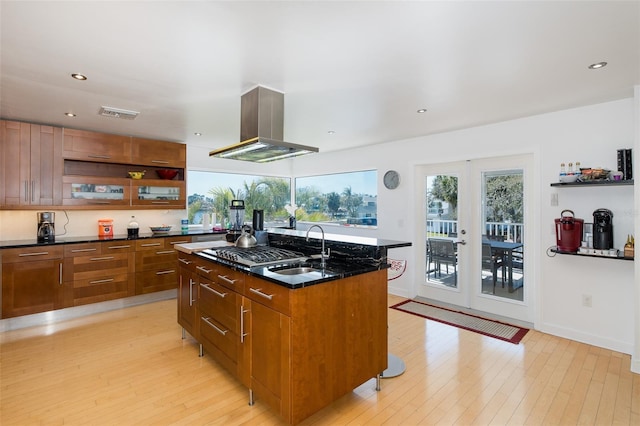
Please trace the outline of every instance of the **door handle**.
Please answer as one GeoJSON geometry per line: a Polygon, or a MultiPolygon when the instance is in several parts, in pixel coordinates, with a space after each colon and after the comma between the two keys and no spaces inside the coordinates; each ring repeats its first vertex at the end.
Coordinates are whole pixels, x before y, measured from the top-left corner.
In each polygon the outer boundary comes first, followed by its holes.
{"type": "Polygon", "coordinates": [[[459,240],[457,243],[457,244],[462,245],[466,245],[466,241],[464,240],[459,240]]]}

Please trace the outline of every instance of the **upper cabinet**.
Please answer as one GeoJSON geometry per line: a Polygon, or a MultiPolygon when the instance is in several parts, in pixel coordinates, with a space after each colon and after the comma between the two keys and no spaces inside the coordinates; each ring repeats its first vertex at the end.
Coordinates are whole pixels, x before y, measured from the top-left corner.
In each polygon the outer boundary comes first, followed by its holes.
{"type": "Polygon", "coordinates": [[[131,163],[131,137],[118,135],[106,134],[88,131],[64,128],[64,143],[63,158],[70,159],[98,162],[121,163],[131,163]]]}
{"type": "Polygon", "coordinates": [[[0,160],[3,175],[0,184],[0,206],[7,208],[19,208],[43,206],[54,206],[62,204],[62,128],[12,121],[1,120],[0,125],[0,160]]]}
{"type": "Polygon", "coordinates": [[[131,161],[133,164],[146,165],[158,167],[186,168],[186,145],[177,143],[147,139],[136,138],[132,138],[131,161]]]}

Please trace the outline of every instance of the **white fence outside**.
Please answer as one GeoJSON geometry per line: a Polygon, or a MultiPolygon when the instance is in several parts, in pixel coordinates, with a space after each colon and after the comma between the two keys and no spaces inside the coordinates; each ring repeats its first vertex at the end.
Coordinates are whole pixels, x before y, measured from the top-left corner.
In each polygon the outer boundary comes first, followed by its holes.
{"type": "MultiPolygon", "coordinates": [[[[486,228],[484,233],[485,235],[504,236],[505,241],[510,241],[524,243],[524,224],[520,223],[511,223],[487,222],[485,225],[486,228]]],[[[457,236],[458,228],[457,220],[431,219],[427,219],[427,238],[432,237],[438,237],[457,236]]]]}

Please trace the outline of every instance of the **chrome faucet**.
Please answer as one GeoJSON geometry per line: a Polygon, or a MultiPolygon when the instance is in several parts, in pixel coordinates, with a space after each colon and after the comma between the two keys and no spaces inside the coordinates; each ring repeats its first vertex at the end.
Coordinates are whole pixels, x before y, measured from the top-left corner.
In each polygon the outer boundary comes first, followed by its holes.
{"type": "Polygon", "coordinates": [[[308,243],[309,239],[309,232],[315,227],[316,227],[320,230],[322,234],[321,245],[321,268],[325,268],[326,264],[325,259],[329,257],[329,253],[325,254],[325,236],[323,228],[319,225],[315,224],[317,225],[313,225],[309,228],[308,229],[306,233],[306,240],[308,243]]]}

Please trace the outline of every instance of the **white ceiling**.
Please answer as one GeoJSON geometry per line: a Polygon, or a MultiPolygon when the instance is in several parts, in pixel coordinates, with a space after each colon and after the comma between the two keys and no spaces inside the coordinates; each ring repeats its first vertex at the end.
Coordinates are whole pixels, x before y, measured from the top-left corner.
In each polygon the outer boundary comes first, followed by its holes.
{"type": "Polygon", "coordinates": [[[320,147],[321,152],[392,141],[633,96],[633,86],[640,84],[640,1],[569,2],[511,1],[495,2],[319,1],[253,2],[173,1],[45,2],[1,1],[0,116],[7,118],[177,141],[213,149],[240,141],[240,96],[258,84],[285,93],[285,141],[320,147]],[[97,115],[101,105],[141,112],[133,122],[97,115]],[[608,66],[599,70],[588,70],[589,63],[608,61],[608,66]],[[72,72],[87,74],[87,82],[70,78],[72,72]],[[65,112],[77,113],[75,119],[64,116],[65,112]],[[429,108],[426,114],[415,113],[419,108],[429,108]]]}

